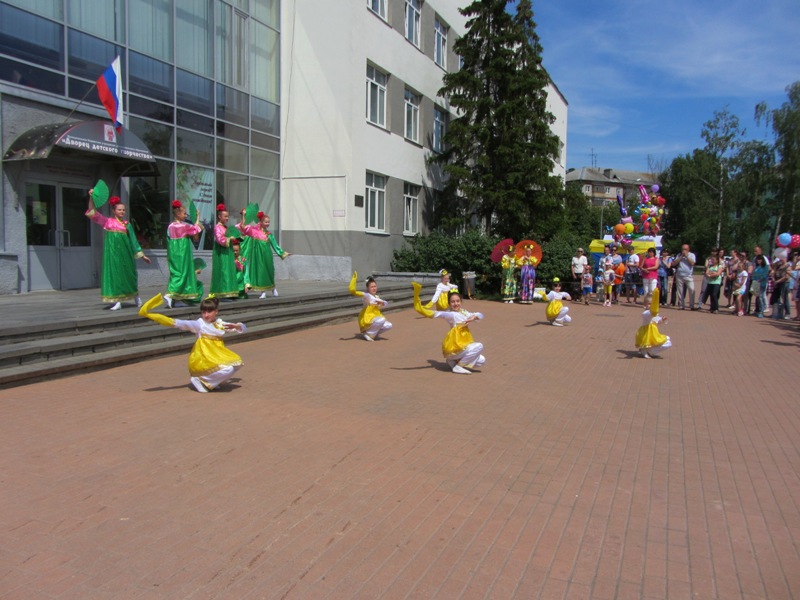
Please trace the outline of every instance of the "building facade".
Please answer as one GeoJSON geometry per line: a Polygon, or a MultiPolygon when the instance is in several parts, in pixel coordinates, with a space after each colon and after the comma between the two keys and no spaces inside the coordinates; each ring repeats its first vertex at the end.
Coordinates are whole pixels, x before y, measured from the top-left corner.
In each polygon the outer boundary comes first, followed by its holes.
{"type": "MultiPolygon", "coordinates": [[[[249,202],[271,215],[273,231],[292,258],[276,264],[278,278],[346,279],[354,269],[364,273],[389,270],[393,252],[418,233],[425,233],[442,175],[427,160],[439,149],[452,114],[446,100],[438,96],[444,74],[460,66],[452,44],[465,31],[461,0],[79,0],[0,0],[0,131],[3,151],[0,226],[0,293],[97,287],[101,264],[102,231],[84,217],[88,189],[101,177],[128,204],[130,217],[153,265],[139,265],[140,286],[167,282],[165,243],[172,198],[196,201],[207,229],[197,253],[210,251],[215,204],[226,203],[234,221],[249,202]],[[59,124],[94,123],[100,137],[114,134],[92,84],[117,55],[121,57],[126,118],[112,153],[104,153],[102,142],[88,149],[65,144],[59,124]],[[46,150],[32,152],[33,139],[46,150]]],[[[567,103],[554,84],[548,88],[548,108],[556,117],[553,129],[562,141],[562,156],[554,171],[564,176],[567,103]]]]}
{"type": "Polygon", "coordinates": [[[639,185],[645,186],[649,191],[651,185],[659,183],[653,174],[644,172],[582,167],[578,169],[570,169],[566,174],[566,184],[575,183],[579,184],[584,195],[590,199],[592,205],[597,206],[611,203],[615,203],[618,195],[625,199],[632,195],[639,196],[639,185]]]}

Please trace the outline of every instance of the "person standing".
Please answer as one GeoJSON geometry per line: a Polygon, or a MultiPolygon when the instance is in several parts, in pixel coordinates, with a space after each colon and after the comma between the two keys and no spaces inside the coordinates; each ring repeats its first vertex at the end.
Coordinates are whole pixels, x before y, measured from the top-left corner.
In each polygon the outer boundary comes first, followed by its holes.
{"type": "Polygon", "coordinates": [[[638,291],[637,290],[640,278],[640,258],[634,251],[632,247],[625,262],[626,263],[625,280],[625,293],[628,304],[631,302],[631,291],[633,295],[633,303],[637,305],[638,291]]]}
{"type": "Polygon", "coordinates": [[[719,307],[719,297],[724,269],[716,254],[712,253],[708,260],[704,274],[707,281],[706,293],[710,301],[710,312],[714,314],[718,313],[719,307]]]}
{"type": "Polygon", "coordinates": [[[763,318],[767,303],[767,290],[769,282],[770,267],[767,263],[766,258],[763,254],[756,254],[754,262],[755,266],[752,272],[752,278],[750,289],[752,295],[756,297],[755,301],[756,305],[755,309],[757,318],[763,318]]]}
{"type": "Polygon", "coordinates": [[[641,264],[642,280],[644,291],[642,302],[646,306],[657,288],[658,282],[659,261],[656,257],[656,249],[652,247],[647,249],[645,257],[641,264]]]}
{"type": "Polygon", "coordinates": [[[128,221],[124,220],[126,213],[126,207],[117,196],[108,199],[112,212],[112,217],[106,217],[97,211],[92,197],[94,189],[89,191],[88,209],[85,214],[91,221],[103,227],[104,237],[101,285],[101,298],[103,302],[112,304],[110,310],[120,310],[123,301],[135,299],[137,306],[141,306],[138,288],[138,275],[135,260],[139,257],[148,264],[152,261],[144,254],[128,221]]]}
{"type": "MultiPolygon", "coordinates": [[[[588,260],[584,254],[584,248],[578,248],[575,255],[571,260],[571,265],[572,279],[578,286],[582,286],[582,278],[584,271],[588,265],[588,260]]],[[[580,301],[579,294],[572,301],[580,301]]]]}
{"type": "Polygon", "coordinates": [[[667,304],[669,289],[669,278],[671,271],[672,258],[667,250],[662,250],[661,255],[659,258],[658,277],[658,287],[660,291],[660,302],[662,306],[667,304]]]}
{"type": "Polygon", "coordinates": [[[506,253],[502,256],[501,264],[503,275],[502,288],[503,302],[512,305],[517,294],[517,284],[515,271],[517,267],[516,250],[515,246],[512,244],[506,248],[506,253]]]}
{"type": "Polygon", "coordinates": [[[229,213],[224,204],[218,204],[217,209],[217,223],[214,228],[214,244],[212,252],[212,278],[209,292],[215,297],[223,299],[229,299],[239,297],[239,292],[236,272],[235,258],[231,243],[236,238],[228,235],[228,227],[229,213]]]}
{"type": "Polygon", "coordinates": [[[786,252],[776,251],[773,257],[772,266],[772,272],[774,285],[770,301],[773,309],[772,319],[789,319],[788,281],[789,279],[789,266],[786,260],[786,252]]]}
{"type": "MultiPolygon", "coordinates": [[[[262,292],[258,299],[266,299],[269,291],[274,296],[279,296],[275,284],[275,270],[273,253],[278,255],[283,261],[292,254],[284,251],[278,244],[270,230],[270,216],[263,212],[257,212],[257,224],[247,224],[240,222],[237,226],[242,233],[247,237],[245,255],[247,262],[245,274],[245,283],[255,292],[262,292]]],[[[242,210],[242,220],[246,211],[242,210]]]]}
{"type": "Polygon", "coordinates": [[[536,266],[538,263],[537,257],[532,255],[533,250],[533,246],[529,244],[525,244],[523,248],[523,255],[516,260],[521,267],[520,276],[520,283],[519,296],[522,304],[531,304],[533,300],[534,296],[536,281],[536,266]]]}
{"type": "Polygon", "coordinates": [[[680,310],[685,310],[686,293],[689,292],[689,305],[691,310],[696,310],[695,303],[695,289],[693,275],[693,271],[696,261],[694,253],[690,252],[690,248],[688,244],[683,244],[680,253],[673,262],[673,266],[676,270],[677,296],[680,310]]]}
{"type": "Polygon", "coordinates": [[[167,293],[163,296],[168,308],[173,308],[173,301],[200,301],[202,294],[202,287],[198,280],[194,263],[192,238],[202,232],[199,214],[194,224],[186,222],[187,210],[178,199],[172,201],[174,219],[169,225],[167,231],[167,257],[170,274],[167,287],[167,293]]]}

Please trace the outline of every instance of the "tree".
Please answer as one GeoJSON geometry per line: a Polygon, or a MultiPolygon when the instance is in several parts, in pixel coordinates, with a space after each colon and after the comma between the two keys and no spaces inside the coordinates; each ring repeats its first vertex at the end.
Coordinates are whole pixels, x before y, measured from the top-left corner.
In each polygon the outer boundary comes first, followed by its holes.
{"type": "Polygon", "coordinates": [[[463,65],[459,71],[446,74],[440,95],[447,99],[458,116],[449,123],[443,139],[445,150],[432,160],[441,166],[447,180],[434,222],[439,225],[455,216],[464,225],[476,218],[489,230],[504,236],[519,238],[525,233],[531,233],[541,239],[552,232],[560,219],[562,186],[561,179],[550,174],[559,150],[558,139],[549,127],[555,118],[546,109],[546,91],[550,79],[541,63],[541,49],[530,0],[519,0],[514,16],[506,11],[507,0],[476,0],[460,11],[467,19],[465,35],[456,42],[454,49],[462,57],[463,65]]]}
{"type": "Polygon", "coordinates": [[[725,215],[724,208],[724,195],[725,187],[730,178],[730,173],[741,138],[746,131],[740,127],[738,117],[732,114],[726,108],[721,111],[714,111],[714,118],[704,124],[701,135],[706,142],[705,151],[716,159],[718,163],[718,175],[715,185],[704,179],[700,180],[713,189],[718,196],[718,204],[716,230],[716,247],[719,247],[723,220],[725,215]]]}
{"type": "Polygon", "coordinates": [[[775,137],[774,149],[779,161],[777,169],[780,179],[778,204],[779,212],[777,216],[779,221],[783,221],[785,229],[791,230],[799,220],[798,194],[800,190],[800,81],[796,81],[785,89],[789,99],[779,109],[769,110],[766,104],[762,102],[756,106],[755,115],[758,122],[765,121],[767,125],[772,124],[775,137]]]}

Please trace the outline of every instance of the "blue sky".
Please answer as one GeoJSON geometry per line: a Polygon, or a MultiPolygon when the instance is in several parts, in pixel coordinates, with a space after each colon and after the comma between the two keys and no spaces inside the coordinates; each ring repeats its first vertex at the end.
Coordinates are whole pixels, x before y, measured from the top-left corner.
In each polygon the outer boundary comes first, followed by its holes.
{"type": "Polygon", "coordinates": [[[667,167],[673,158],[704,146],[700,133],[704,123],[714,118],[714,111],[726,108],[738,117],[749,138],[772,140],[771,132],[754,121],[754,106],[762,100],[775,109],[788,99],[784,88],[800,78],[800,0],[727,1],[711,0],[622,1],[564,0],[533,1],[534,18],[543,48],[543,63],[569,103],[567,154],[567,168],[594,166],[601,168],[648,171],[648,154],[658,167],[667,167]]]}

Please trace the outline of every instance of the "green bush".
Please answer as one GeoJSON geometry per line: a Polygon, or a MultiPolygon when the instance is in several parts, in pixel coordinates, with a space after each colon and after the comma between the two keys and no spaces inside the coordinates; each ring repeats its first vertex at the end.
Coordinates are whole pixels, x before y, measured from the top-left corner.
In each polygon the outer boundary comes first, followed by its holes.
{"type": "Polygon", "coordinates": [[[495,294],[499,289],[500,266],[491,263],[491,253],[499,238],[484,235],[475,229],[469,229],[463,235],[457,236],[434,232],[426,236],[418,235],[406,242],[402,248],[394,251],[391,269],[396,272],[437,272],[441,269],[446,269],[452,273],[451,281],[463,290],[463,271],[472,271],[476,272],[476,288],[483,293],[492,289],[493,284],[495,294]]]}

